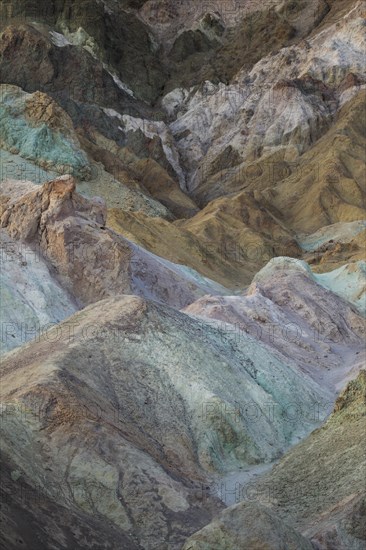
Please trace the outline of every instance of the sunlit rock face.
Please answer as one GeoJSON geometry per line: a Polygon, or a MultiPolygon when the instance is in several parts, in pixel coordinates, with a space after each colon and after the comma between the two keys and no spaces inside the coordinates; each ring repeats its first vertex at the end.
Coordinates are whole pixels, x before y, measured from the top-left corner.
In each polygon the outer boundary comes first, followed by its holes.
{"type": "Polygon", "coordinates": [[[365,547],[364,435],[365,401],[365,145],[365,5],[359,0],[260,1],[54,0],[44,3],[7,0],[0,3],[0,261],[2,485],[1,492],[3,523],[0,546],[10,550],[117,548],[144,550],[280,549],[361,550],[365,547]]]}

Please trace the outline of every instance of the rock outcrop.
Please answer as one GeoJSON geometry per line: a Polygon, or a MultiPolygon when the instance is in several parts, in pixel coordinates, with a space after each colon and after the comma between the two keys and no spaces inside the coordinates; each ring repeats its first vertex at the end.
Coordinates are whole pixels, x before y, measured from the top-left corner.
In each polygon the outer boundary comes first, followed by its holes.
{"type": "MultiPolygon", "coordinates": [[[[364,360],[366,327],[365,320],[351,303],[353,297],[348,289],[350,302],[342,299],[320,285],[325,282],[327,287],[337,293],[337,283],[332,284],[333,278],[337,281],[337,275],[327,274],[327,281],[322,280],[323,275],[313,275],[306,263],[289,258],[274,258],[255,277],[244,296],[206,296],[185,308],[185,312],[196,317],[209,320],[214,319],[232,328],[239,334],[248,334],[279,352],[289,360],[293,360],[310,376],[329,390],[336,391],[342,388],[347,377],[356,375],[364,360]]],[[[358,288],[362,286],[359,280],[354,286],[358,288]]],[[[348,279],[344,276],[344,287],[348,279]]]]}
{"type": "Polygon", "coordinates": [[[79,308],[71,295],[59,284],[47,265],[38,247],[33,249],[24,243],[11,239],[2,228],[0,238],[0,268],[1,334],[1,353],[22,345],[29,340],[37,337],[41,330],[46,330],[73,314],[79,308]]]}
{"type": "Polygon", "coordinates": [[[69,172],[84,179],[90,178],[91,168],[87,157],[82,149],[75,133],[71,119],[50,97],[43,93],[38,91],[32,94],[27,94],[15,86],[1,86],[1,99],[0,112],[1,122],[0,143],[1,147],[34,162],[43,168],[52,170],[61,173],[69,172]]]}
{"type": "Polygon", "coordinates": [[[6,228],[8,235],[13,239],[37,248],[54,270],[61,285],[82,305],[93,303],[101,299],[123,293],[135,293],[164,302],[179,308],[189,304],[196,298],[210,292],[226,293],[225,288],[182,266],[176,265],[151,254],[106,228],[106,208],[104,202],[98,199],[88,200],[75,192],[75,182],[71,176],[63,176],[40,187],[32,184],[8,181],[2,184],[2,198],[1,227],[6,228]]]}

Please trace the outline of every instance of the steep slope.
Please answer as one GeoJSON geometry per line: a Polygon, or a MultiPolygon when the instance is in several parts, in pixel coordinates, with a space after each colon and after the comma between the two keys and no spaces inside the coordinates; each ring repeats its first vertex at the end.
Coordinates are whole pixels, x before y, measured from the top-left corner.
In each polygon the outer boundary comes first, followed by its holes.
{"type": "Polygon", "coordinates": [[[278,151],[263,158],[228,169],[223,168],[213,179],[207,178],[201,192],[206,198],[211,192],[223,194],[226,188],[229,192],[236,188],[252,190],[257,201],[275,214],[290,229],[301,235],[305,233],[313,233],[322,227],[340,222],[349,222],[365,219],[365,184],[364,171],[365,157],[364,152],[366,144],[364,127],[362,123],[365,117],[365,92],[361,91],[346,103],[339,111],[330,129],[307,151],[298,158],[284,155],[278,151]]]}
{"type": "MultiPolygon", "coordinates": [[[[235,82],[229,85],[206,82],[203,86],[190,89],[177,89],[164,97],[162,105],[173,119],[170,126],[177,143],[187,174],[187,186],[199,201],[204,204],[220,195],[245,187],[257,185],[257,173],[267,187],[286,177],[286,170],[293,171],[292,164],[296,167],[301,157],[330,127],[339,108],[364,86],[365,80],[363,58],[364,41],[363,30],[364,13],[361,2],[354,2],[349,8],[349,13],[305,42],[282,49],[277,53],[263,57],[250,71],[244,69],[237,74],[235,82]],[[220,175],[221,185],[216,181],[220,175]],[[283,160],[286,165],[281,169],[283,160]]],[[[355,130],[363,132],[358,122],[355,130]]]]}
{"type": "Polygon", "coordinates": [[[356,380],[350,382],[338,399],[333,413],[325,425],[311,434],[308,439],[296,446],[273,470],[270,475],[261,480],[260,484],[270,484],[272,491],[272,506],[279,515],[303,531],[323,550],[341,548],[364,549],[366,542],[366,535],[364,525],[364,517],[366,488],[365,484],[366,456],[365,438],[366,428],[366,373],[363,369],[356,380]]]}
{"type": "Polygon", "coordinates": [[[47,330],[75,312],[78,308],[74,300],[57,282],[51,273],[39,250],[31,248],[23,243],[16,242],[10,239],[4,230],[0,230],[0,237],[1,246],[0,255],[0,293],[1,315],[1,342],[0,349],[1,353],[17,347],[34,338],[39,338],[42,332],[47,330]]]}
{"type": "Polygon", "coordinates": [[[210,524],[192,536],[185,544],[184,550],[251,548],[255,549],[316,548],[320,550],[346,549],[364,550],[366,542],[366,535],[364,522],[366,487],[365,483],[366,457],[365,437],[366,429],[366,371],[362,370],[356,379],[350,382],[337,400],[333,413],[326,423],[286,454],[272,470],[256,483],[252,483],[250,489],[239,491],[246,501],[228,508],[210,524]],[[289,525],[298,530],[297,534],[289,525]],[[307,539],[301,538],[300,531],[307,539]]]}
{"type": "MultiPolygon", "coordinates": [[[[51,32],[59,31],[53,38],[66,48],[53,49],[55,54],[48,63],[49,68],[54,63],[60,70],[58,82],[67,75],[67,68],[73,68],[72,61],[75,55],[84,60],[82,64],[83,70],[90,62],[92,54],[113,68],[121,77],[123,73],[127,86],[131,87],[144,99],[154,99],[161,89],[164,72],[159,64],[157,53],[146,26],[133,13],[122,9],[118,2],[99,2],[95,0],[84,0],[77,2],[70,0],[61,1],[53,0],[45,5],[21,0],[2,4],[0,13],[2,26],[11,23],[18,25],[23,22],[29,23],[35,21],[49,26],[51,32]],[[80,46],[79,50],[66,47],[73,42],[80,46]],[[69,40],[65,40],[60,33],[65,33],[69,40]],[[112,10],[107,6],[111,4],[112,10]]],[[[94,73],[94,88],[87,91],[89,78],[87,73],[77,75],[77,71],[73,70],[69,74],[72,78],[73,85],[89,95],[93,94],[103,105],[103,97],[99,93],[99,84],[94,73]],[[76,86],[76,78],[80,87],[76,86]]],[[[28,50],[25,71],[31,70],[32,65],[29,61],[36,58],[32,52],[28,50]]],[[[103,84],[107,98],[112,86],[105,74],[103,79],[107,85],[103,84]]],[[[16,68],[21,58],[17,56],[13,60],[16,78],[16,68]]],[[[29,85],[34,80],[35,74],[31,80],[23,80],[29,85]]],[[[45,68],[47,56],[41,64],[41,68],[45,68]]],[[[38,84],[46,84],[47,80],[42,81],[38,84]]],[[[26,46],[24,42],[17,47],[26,46]]],[[[11,32],[17,32],[13,26],[11,32]]]]}
{"type": "MultiPolygon", "coordinates": [[[[359,313],[348,303],[319,285],[322,276],[314,276],[308,266],[303,262],[289,258],[276,258],[268,263],[256,276],[244,296],[206,296],[184,309],[186,313],[204,319],[215,319],[240,339],[248,333],[271,348],[275,349],[288,359],[293,360],[309,375],[329,390],[336,391],[343,387],[345,379],[356,374],[364,361],[366,323],[359,313]]],[[[327,286],[336,292],[329,277],[327,286]]]]}
{"type": "Polygon", "coordinates": [[[300,162],[300,170],[295,172],[287,179],[282,182],[273,190],[268,191],[271,203],[286,217],[287,223],[297,231],[312,232],[324,226],[338,222],[348,222],[365,219],[365,173],[364,169],[365,157],[365,141],[366,135],[364,126],[362,122],[365,118],[365,104],[366,92],[361,92],[344,105],[338,114],[336,122],[327,134],[311,149],[303,156],[300,162]],[[306,169],[317,177],[306,176],[306,169]]]}
{"type": "Polygon", "coordinates": [[[3,24],[37,21],[49,25],[58,44],[64,45],[71,43],[82,47],[112,67],[116,74],[137,96],[148,101],[156,100],[162,92],[183,84],[188,86],[210,79],[229,81],[243,65],[249,67],[272,50],[282,47],[305,36],[319,23],[329,10],[327,2],[323,0],[314,0],[294,6],[291,1],[241,2],[230,0],[224,3],[216,1],[204,2],[199,5],[193,0],[186,2],[168,0],[140,2],[83,0],[77,3],[70,0],[57,1],[53,0],[44,8],[22,0],[3,3],[0,13],[3,24]]]}
{"type": "Polygon", "coordinates": [[[111,209],[108,215],[107,225],[151,251],[178,263],[183,263],[230,288],[239,289],[250,282],[256,272],[272,257],[286,253],[297,257],[301,255],[301,249],[286,227],[277,221],[275,216],[247,193],[241,193],[233,197],[218,199],[191,218],[170,223],[159,219],[150,219],[146,216],[115,209],[111,209]]]}
{"type": "Polygon", "coordinates": [[[29,95],[16,86],[2,85],[1,90],[0,118],[1,122],[1,147],[32,161],[46,169],[51,169],[60,173],[67,171],[83,179],[90,179],[91,167],[85,154],[82,150],[73,126],[71,118],[59,107],[57,103],[45,94],[39,92],[29,95]]]}
{"type": "MultiPolygon", "coordinates": [[[[60,106],[61,100],[55,101],[50,95],[37,91],[31,94],[25,93],[21,88],[11,85],[0,85],[0,113],[1,121],[0,144],[3,149],[17,154],[27,161],[39,166],[45,171],[51,171],[63,174],[70,173],[86,184],[80,185],[91,194],[97,192],[103,195],[110,207],[117,205],[114,196],[119,194],[121,202],[126,210],[131,209],[142,210],[149,214],[172,219],[174,215],[184,217],[195,214],[198,209],[194,202],[180,189],[178,180],[181,176],[178,161],[174,161],[175,147],[168,144],[169,136],[164,123],[147,123],[143,133],[139,128],[128,127],[127,122],[119,121],[116,111],[110,109],[105,112],[97,106],[84,108],[88,110],[84,114],[69,105],[65,105],[71,116],[60,106]],[[164,144],[161,137],[164,133],[164,144]]],[[[9,158],[5,155],[4,172],[8,171],[9,158]]],[[[37,168],[34,169],[33,181],[37,182],[37,168]]],[[[15,179],[15,173],[8,175],[15,179]]]]}
{"type": "Polygon", "coordinates": [[[0,176],[1,458],[2,462],[0,547],[6,550],[91,549],[161,550],[266,549],[362,550],[366,549],[365,424],[366,248],[365,155],[365,2],[361,0],[52,0],[1,0],[0,7],[0,176]]]}
{"type": "MultiPolygon", "coordinates": [[[[111,547],[118,532],[131,548],[177,548],[189,534],[209,521],[216,500],[204,497],[202,487],[211,471],[225,471],[237,464],[254,463],[275,458],[295,439],[311,430],[320,421],[312,414],[327,397],[323,389],[298,371],[297,367],[282,362],[260,345],[249,339],[239,344],[218,329],[205,327],[203,339],[202,324],[170,308],[132,296],[115,297],[90,306],[48,331],[42,338],[6,355],[1,362],[2,384],[2,452],[11,477],[5,491],[16,508],[17,539],[29,540],[29,531],[20,518],[30,518],[33,524],[39,519],[49,525],[56,512],[63,518],[58,528],[46,534],[42,527],[35,528],[42,548],[66,539],[65,547],[85,547],[95,535],[100,520],[112,525],[105,547],[111,547]],[[294,422],[286,422],[286,406],[293,398],[302,404],[305,413],[294,422]],[[19,486],[21,482],[42,501],[41,508],[19,498],[19,486]],[[264,412],[268,406],[275,411],[273,419],[261,414],[254,424],[247,408],[250,403],[264,412]],[[80,523],[83,517],[92,530],[85,541],[80,523]],[[73,523],[67,529],[64,524],[70,516],[73,523]]],[[[2,535],[15,549],[13,520],[2,535]]],[[[3,510],[7,517],[12,508],[3,510]]]]}
{"type": "Polygon", "coordinates": [[[263,56],[304,37],[322,20],[329,10],[327,2],[320,0],[310,0],[305,3],[294,3],[290,1],[277,2],[273,0],[262,2],[255,0],[240,2],[233,0],[222,2],[215,0],[198,4],[194,1],[151,0],[144,3],[139,12],[140,17],[150,26],[150,31],[162,46],[164,63],[167,67],[168,76],[164,91],[169,91],[179,86],[190,87],[208,80],[228,83],[233,79],[238,71],[244,67],[249,69],[263,56]]]}
{"type": "Polygon", "coordinates": [[[183,307],[208,292],[226,293],[225,288],[201,276],[188,268],[171,263],[148,252],[125,239],[105,227],[106,215],[106,204],[99,198],[88,200],[75,192],[75,182],[71,176],[63,176],[40,187],[29,182],[6,181],[2,183],[1,208],[1,227],[6,228],[8,234],[13,240],[23,242],[40,252],[46,259],[63,288],[69,292],[81,306],[120,293],[135,293],[178,307],[183,307]]]}

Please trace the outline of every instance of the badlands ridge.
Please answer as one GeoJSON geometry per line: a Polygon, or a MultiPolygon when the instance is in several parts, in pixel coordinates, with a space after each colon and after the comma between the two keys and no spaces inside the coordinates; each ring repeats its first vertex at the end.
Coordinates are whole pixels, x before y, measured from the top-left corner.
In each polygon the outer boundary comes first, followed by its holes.
{"type": "Polygon", "coordinates": [[[0,58],[1,412],[1,548],[5,550],[87,549],[124,550],[362,550],[366,548],[366,389],[365,366],[366,309],[365,58],[365,3],[359,0],[247,1],[174,2],[170,0],[54,0],[41,3],[7,0],[0,3],[0,58]]]}

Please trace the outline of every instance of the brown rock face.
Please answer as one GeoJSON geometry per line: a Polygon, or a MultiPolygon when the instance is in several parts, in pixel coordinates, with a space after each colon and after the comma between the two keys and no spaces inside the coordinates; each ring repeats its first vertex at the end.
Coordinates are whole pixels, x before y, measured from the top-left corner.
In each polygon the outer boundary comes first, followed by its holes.
{"type": "Polygon", "coordinates": [[[71,176],[65,176],[36,188],[18,200],[7,204],[1,218],[1,226],[6,227],[10,237],[38,246],[70,291],[84,303],[95,301],[107,295],[111,288],[121,292],[129,290],[128,277],[128,259],[132,257],[129,248],[121,242],[115,243],[111,235],[101,231],[105,222],[105,207],[97,201],[88,201],[75,193],[75,182],[71,176]],[[104,267],[104,272],[99,268],[104,267]]]}
{"type": "Polygon", "coordinates": [[[12,84],[16,84],[26,90],[34,91],[52,81],[56,76],[55,71],[50,56],[52,46],[50,42],[32,27],[27,25],[15,26],[11,25],[1,32],[0,43],[1,72],[3,81],[12,84]]]}
{"type": "Polygon", "coordinates": [[[47,229],[47,222],[55,222],[71,214],[74,210],[71,200],[72,195],[75,190],[75,180],[70,176],[65,176],[51,182],[46,183],[42,188],[29,193],[24,201],[17,201],[9,204],[7,209],[1,219],[1,226],[7,228],[10,235],[15,238],[26,242],[30,242],[35,238],[39,238],[42,242],[42,235],[47,229]]]}
{"type": "Polygon", "coordinates": [[[39,90],[48,93],[60,94],[64,99],[69,98],[84,102],[93,102],[103,105],[117,106],[117,104],[123,104],[126,99],[126,95],[114,82],[112,77],[103,67],[101,61],[93,58],[91,54],[83,49],[70,46],[62,48],[57,48],[46,34],[41,32],[28,23],[18,25],[10,25],[4,29],[0,36],[0,63],[2,82],[16,85],[28,92],[33,92],[39,90]],[[93,82],[93,86],[89,86],[88,82],[93,82]]]}
{"type": "Polygon", "coordinates": [[[25,112],[26,116],[29,121],[37,124],[44,123],[51,128],[57,130],[68,131],[73,132],[74,127],[71,119],[59,105],[46,94],[39,91],[34,92],[26,102],[26,108],[25,112]]]}
{"type": "Polygon", "coordinates": [[[183,307],[210,291],[220,294],[227,291],[213,282],[191,274],[177,266],[141,249],[113,231],[105,227],[106,219],[106,207],[102,200],[96,198],[89,200],[75,192],[75,180],[70,176],[64,176],[40,186],[26,184],[20,185],[16,182],[6,181],[2,187],[0,224],[14,240],[25,242],[39,249],[51,266],[63,286],[84,305],[118,294],[131,293],[151,297],[179,308],[183,307]]]}

